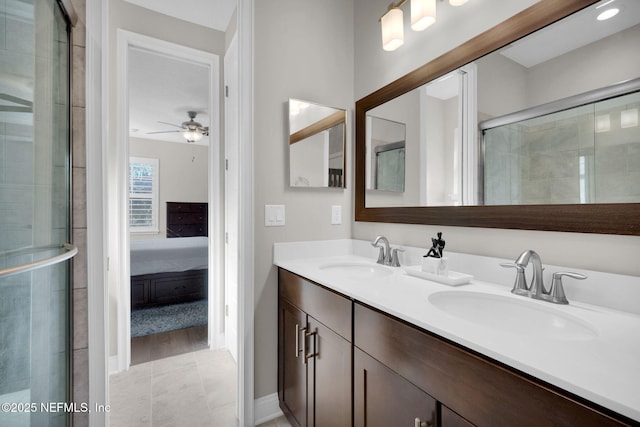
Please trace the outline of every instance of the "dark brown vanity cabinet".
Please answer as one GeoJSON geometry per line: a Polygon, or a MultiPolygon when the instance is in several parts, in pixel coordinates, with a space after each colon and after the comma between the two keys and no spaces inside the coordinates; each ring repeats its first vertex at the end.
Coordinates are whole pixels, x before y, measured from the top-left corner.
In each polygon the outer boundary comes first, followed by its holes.
{"type": "Polygon", "coordinates": [[[437,402],[429,395],[387,367],[355,347],[354,354],[354,426],[361,427],[414,426],[418,420],[417,425],[435,427],[437,407],[437,402]]]}
{"type": "Polygon", "coordinates": [[[511,426],[526,427],[555,426],[573,427],[638,426],[638,423],[572,394],[383,312],[352,300],[285,270],[279,269],[278,388],[280,406],[293,426],[348,427],[428,426],[433,427],[511,426]]]}
{"type": "Polygon", "coordinates": [[[278,390],[280,406],[292,425],[304,427],[319,427],[350,426],[352,422],[352,345],[351,341],[352,321],[352,301],[338,294],[306,280],[285,270],[279,269],[279,277],[278,390]]]}
{"type": "Polygon", "coordinates": [[[375,417],[383,417],[384,405],[388,408],[390,419],[398,419],[398,423],[389,425],[415,425],[406,423],[418,416],[426,425],[448,427],[467,426],[516,426],[520,427],[561,426],[569,427],[638,425],[567,392],[549,385],[402,321],[356,302],[354,306],[354,343],[355,347],[354,390],[354,418],[357,426],[376,426],[375,417]],[[429,410],[434,411],[435,416],[430,417],[429,410]],[[410,410],[410,419],[404,414],[410,410]],[[383,386],[386,390],[375,390],[383,386]]]}

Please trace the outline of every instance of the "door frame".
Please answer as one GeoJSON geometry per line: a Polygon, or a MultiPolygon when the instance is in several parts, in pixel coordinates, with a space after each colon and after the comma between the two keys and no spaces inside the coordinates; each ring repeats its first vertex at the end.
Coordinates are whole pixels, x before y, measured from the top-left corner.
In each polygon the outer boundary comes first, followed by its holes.
{"type": "MultiPolygon", "coordinates": [[[[208,200],[210,208],[222,206],[222,195],[218,184],[220,180],[220,102],[219,93],[220,71],[219,66],[220,60],[218,55],[187,47],[118,28],[117,33],[117,81],[116,102],[118,109],[116,120],[115,169],[111,179],[116,183],[115,198],[118,217],[113,228],[118,257],[115,264],[118,280],[117,328],[118,362],[118,371],[127,370],[131,362],[130,326],[130,238],[128,226],[128,197],[129,129],[129,87],[128,74],[130,49],[138,49],[209,67],[209,106],[210,127],[217,130],[209,134],[208,167],[208,200]]],[[[221,297],[222,293],[222,219],[219,209],[209,208],[208,221],[209,225],[208,282],[208,345],[213,349],[224,347],[224,340],[219,313],[222,309],[221,297]]]]}
{"type": "MultiPolygon", "coordinates": [[[[107,403],[109,394],[108,380],[109,372],[109,284],[107,276],[109,268],[108,250],[110,231],[108,221],[109,206],[108,193],[109,186],[107,168],[111,132],[108,125],[115,119],[110,117],[109,108],[110,93],[108,88],[111,71],[109,32],[109,0],[88,1],[86,7],[86,72],[84,81],[86,90],[86,145],[87,177],[87,262],[88,286],[89,372],[89,401],[93,406],[107,403]]],[[[253,38],[254,0],[238,0],[237,13],[237,26],[239,57],[239,175],[240,207],[238,323],[238,409],[239,427],[252,426],[254,422],[254,275],[253,150],[253,51],[254,47],[253,38]]],[[[92,411],[89,415],[91,426],[102,427],[108,425],[108,411],[92,411]]]]}

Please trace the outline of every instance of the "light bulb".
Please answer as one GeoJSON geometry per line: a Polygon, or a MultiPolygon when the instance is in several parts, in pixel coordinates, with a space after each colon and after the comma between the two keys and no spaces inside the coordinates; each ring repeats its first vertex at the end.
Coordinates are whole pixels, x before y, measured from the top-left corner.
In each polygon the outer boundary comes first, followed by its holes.
{"type": "Polygon", "coordinates": [[[381,19],[382,41],[384,50],[388,51],[392,51],[398,48],[404,43],[403,14],[402,10],[398,8],[391,8],[381,19]]]}
{"type": "Polygon", "coordinates": [[[411,28],[415,31],[421,31],[433,24],[436,20],[436,0],[411,0],[411,28]]]}

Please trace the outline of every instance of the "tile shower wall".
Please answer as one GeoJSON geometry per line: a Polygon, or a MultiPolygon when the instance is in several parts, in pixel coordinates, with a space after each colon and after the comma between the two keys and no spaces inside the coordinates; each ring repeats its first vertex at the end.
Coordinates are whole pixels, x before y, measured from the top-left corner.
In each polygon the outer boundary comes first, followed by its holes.
{"type": "Polygon", "coordinates": [[[614,99],[492,129],[485,132],[484,144],[484,203],[488,205],[635,202],[640,201],[640,189],[636,184],[640,179],[640,129],[637,122],[640,100],[640,94],[632,94],[614,99]]]}
{"type": "Polygon", "coordinates": [[[598,203],[624,203],[640,201],[640,140],[639,116],[640,112],[640,92],[630,95],[601,102],[595,105],[595,147],[594,152],[595,158],[594,165],[596,177],[595,184],[595,198],[598,203]]]}
{"type": "MultiPolygon", "coordinates": [[[[88,285],[86,257],[87,250],[86,188],[85,113],[85,76],[86,0],[71,0],[78,18],[71,35],[72,49],[71,55],[72,77],[71,96],[72,120],[72,238],[79,251],[74,259],[73,267],[72,311],[73,315],[72,336],[73,363],[72,376],[72,399],[76,402],[89,402],[88,332],[88,302],[87,293],[88,285]]],[[[74,413],[73,418],[73,427],[85,427],[89,425],[88,413],[74,413]]]]}

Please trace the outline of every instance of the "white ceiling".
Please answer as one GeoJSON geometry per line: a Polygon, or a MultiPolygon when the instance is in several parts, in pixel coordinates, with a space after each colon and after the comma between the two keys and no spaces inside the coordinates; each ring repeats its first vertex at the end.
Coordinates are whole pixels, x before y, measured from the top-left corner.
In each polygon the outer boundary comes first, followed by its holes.
{"type": "MultiPolygon", "coordinates": [[[[525,67],[529,68],[552,59],[636,25],[640,22],[640,0],[602,0],[601,1],[563,20],[561,25],[552,25],[544,29],[515,42],[501,50],[501,54],[525,67]],[[615,7],[621,11],[611,19],[604,21],[596,21],[597,16],[603,11],[615,7]]],[[[445,100],[457,95],[459,90],[459,83],[457,78],[451,78],[456,72],[456,70],[427,85],[427,95],[445,100]]]]}
{"type": "Polygon", "coordinates": [[[528,68],[544,62],[574,50],[592,43],[640,23],[640,0],[603,0],[563,20],[561,25],[552,25],[512,44],[499,53],[528,68]],[[597,22],[596,18],[600,13],[610,8],[617,8],[621,11],[611,19],[597,22]]]}
{"type": "Polygon", "coordinates": [[[218,30],[223,32],[227,29],[230,19],[236,7],[236,0],[182,0],[178,1],[174,0],[124,0],[130,3],[170,16],[218,30]]]}
{"type": "MultiPolygon", "coordinates": [[[[131,137],[186,143],[181,131],[177,127],[158,122],[166,122],[180,126],[182,122],[189,120],[187,111],[199,112],[195,120],[205,126],[210,126],[210,119],[208,111],[209,99],[209,71],[207,66],[187,62],[159,54],[131,48],[129,58],[129,125],[131,137]],[[176,132],[157,134],[148,134],[148,132],[167,131],[177,131],[176,132]]],[[[197,144],[208,145],[209,137],[204,136],[197,144]]],[[[212,128],[212,133],[217,130],[212,128]]]]}
{"type": "MultiPolygon", "coordinates": [[[[198,113],[195,120],[205,126],[211,127],[211,132],[216,132],[215,123],[212,128],[208,110],[209,74],[208,67],[137,49],[131,49],[129,60],[129,118],[130,137],[186,143],[181,131],[177,127],[158,122],[165,122],[179,126],[188,119],[187,111],[194,111],[198,113]],[[147,132],[174,131],[169,133],[153,134],[147,132]]],[[[124,0],[153,11],[224,32],[227,28],[237,4],[237,0],[124,0]]],[[[195,144],[208,145],[209,137],[205,137],[195,144]]]]}

